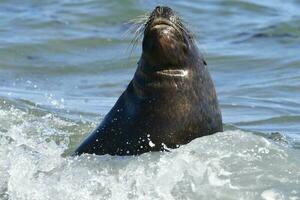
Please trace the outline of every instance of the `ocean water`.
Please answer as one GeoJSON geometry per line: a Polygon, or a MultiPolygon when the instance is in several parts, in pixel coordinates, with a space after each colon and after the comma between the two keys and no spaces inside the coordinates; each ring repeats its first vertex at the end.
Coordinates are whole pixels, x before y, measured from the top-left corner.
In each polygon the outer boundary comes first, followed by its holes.
{"type": "Polygon", "coordinates": [[[83,199],[231,199],[300,200],[300,6],[300,0],[281,1],[277,0],[215,0],[197,1],[171,0],[167,1],[125,0],[119,1],[99,0],[2,0],[0,4],[0,199],[6,200],[83,199]],[[167,153],[148,153],[135,157],[90,156],[70,157],[71,153],[82,139],[97,125],[114,104],[133,76],[141,51],[140,43],[131,51],[131,42],[135,34],[128,31],[131,26],[130,20],[151,11],[158,4],[170,6],[183,18],[195,35],[198,45],[208,64],[209,70],[215,83],[222,112],[225,131],[211,136],[199,138],[186,145],[167,153]]]}

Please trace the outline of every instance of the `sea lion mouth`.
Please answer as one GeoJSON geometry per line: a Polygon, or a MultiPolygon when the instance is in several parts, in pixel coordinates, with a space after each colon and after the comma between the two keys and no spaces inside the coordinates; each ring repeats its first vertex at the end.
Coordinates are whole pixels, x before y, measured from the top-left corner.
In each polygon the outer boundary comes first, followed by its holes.
{"type": "Polygon", "coordinates": [[[173,29],[178,33],[181,35],[182,31],[178,28],[176,24],[169,20],[164,18],[158,18],[154,20],[149,26],[149,30],[158,29],[167,27],[171,27],[173,29]]]}

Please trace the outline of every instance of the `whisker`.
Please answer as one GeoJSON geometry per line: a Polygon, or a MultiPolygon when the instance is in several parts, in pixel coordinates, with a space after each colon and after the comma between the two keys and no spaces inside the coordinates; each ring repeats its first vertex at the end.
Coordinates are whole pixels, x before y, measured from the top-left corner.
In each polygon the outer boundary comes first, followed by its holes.
{"type": "Polygon", "coordinates": [[[136,18],[129,21],[132,23],[132,24],[126,32],[128,33],[126,34],[133,33],[134,35],[134,36],[132,40],[130,41],[130,45],[128,46],[127,51],[130,51],[129,56],[130,58],[132,55],[132,53],[135,48],[137,45],[137,44],[142,37],[145,27],[145,25],[149,17],[149,14],[144,14],[146,15],[139,16],[136,18]]]}
{"type": "MultiPolygon", "coordinates": [[[[143,15],[137,16],[136,18],[129,20],[128,24],[129,23],[131,23],[131,25],[125,33],[126,35],[133,32],[134,36],[133,38],[130,42],[130,46],[127,48],[127,52],[130,48],[130,55],[131,57],[133,51],[139,42],[142,38],[145,30],[153,21],[155,17],[155,15],[152,11],[152,13],[146,13],[143,15]]],[[[173,18],[170,19],[174,24],[176,26],[190,38],[190,39],[195,40],[195,35],[191,33],[187,27],[191,27],[185,21],[181,19],[177,13],[175,13],[173,18]]],[[[163,13],[163,9],[164,8],[160,7],[157,12],[161,15],[163,13]]]]}

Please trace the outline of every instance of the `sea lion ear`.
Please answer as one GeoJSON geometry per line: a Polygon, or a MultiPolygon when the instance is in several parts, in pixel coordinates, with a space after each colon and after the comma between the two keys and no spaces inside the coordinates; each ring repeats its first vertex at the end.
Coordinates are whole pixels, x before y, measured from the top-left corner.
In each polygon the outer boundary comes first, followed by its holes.
{"type": "Polygon", "coordinates": [[[207,64],[205,60],[204,59],[202,60],[204,65],[207,66],[207,64]]]}

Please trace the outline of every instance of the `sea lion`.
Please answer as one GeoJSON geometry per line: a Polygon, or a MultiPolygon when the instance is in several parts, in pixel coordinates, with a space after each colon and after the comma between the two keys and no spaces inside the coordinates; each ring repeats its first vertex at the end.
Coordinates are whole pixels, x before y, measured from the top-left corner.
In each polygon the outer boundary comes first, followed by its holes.
{"type": "Polygon", "coordinates": [[[177,147],[187,143],[196,138],[222,131],[222,118],[213,82],[207,69],[206,63],[200,54],[191,33],[189,32],[180,19],[171,8],[158,6],[153,11],[144,26],[144,35],[142,46],[143,51],[133,78],[126,89],[106,116],[102,122],[80,145],[75,152],[76,156],[84,153],[101,155],[105,154],[116,155],[136,155],[151,151],[159,151],[177,147]]]}

